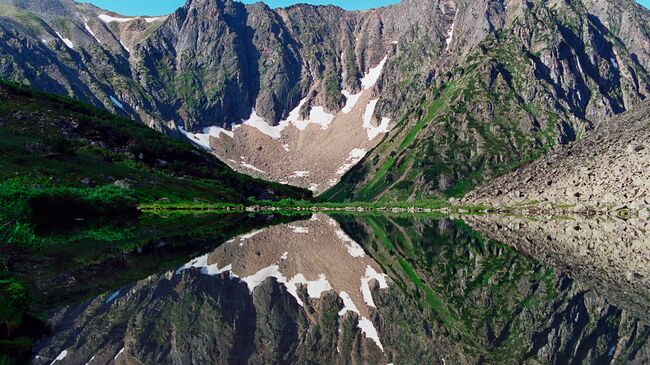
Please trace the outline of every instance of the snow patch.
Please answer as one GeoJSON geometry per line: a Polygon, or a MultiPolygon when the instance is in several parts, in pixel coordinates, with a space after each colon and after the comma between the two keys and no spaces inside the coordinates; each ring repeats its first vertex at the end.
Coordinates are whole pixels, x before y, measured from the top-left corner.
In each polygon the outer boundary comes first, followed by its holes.
{"type": "Polygon", "coordinates": [[[130,49],[125,45],[121,39],[119,40],[121,41],[119,41],[121,45],[126,51],[130,53],[130,49]]]}
{"type": "Polygon", "coordinates": [[[342,90],[342,94],[346,97],[346,104],[342,110],[342,112],[346,114],[352,111],[352,110],[358,101],[362,94],[363,93],[352,94],[346,90],[342,90]]]}
{"type": "Polygon", "coordinates": [[[115,356],[114,359],[114,361],[117,360],[117,359],[125,350],[124,346],[115,356]]]}
{"type": "Polygon", "coordinates": [[[217,264],[208,265],[207,261],[208,259],[208,254],[204,255],[196,258],[176,270],[175,274],[177,275],[188,269],[193,268],[199,268],[201,273],[209,276],[213,276],[218,275],[224,272],[232,271],[232,265],[228,265],[222,268],[218,268],[217,264]]]}
{"type": "Polygon", "coordinates": [[[291,228],[294,233],[302,234],[306,234],[310,232],[309,231],[306,227],[293,226],[289,226],[289,228],[291,228]]]}
{"type": "Polygon", "coordinates": [[[361,280],[361,290],[363,298],[367,305],[376,308],[376,306],[372,297],[369,285],[370,281],[374,279],[378,281],[380,289],[384,289],[388,288],[385,274],[381,274],[375,271],[371,266],[367,266],[366,270],[365,275],[361,280]]]}
{"type": "Polygon", "coordinates": [[[260,229],[241,236],[240,237],[241,240],[246,240],[251,238],[264,231],[266,229],[260,229]]]}
{"type": "Polygon", "coordinates": [[[105,23],[116,22],[122,23],[131,21],[135,19],[136,18],[120,18],[111,16],[107,14],[101,14],[97,17],[105,23]]]}
{"type": "Polygon", "coordinates": [[[382,73],[383,69],[389,55],[386,55],[379,64],[375,67],[370,69],[368,73],[361,79],[362,88],[365,90],[369,89],[375,86],[375,85],[382,73]]]}
{"type": "Polygon", "coordinates": [[[308,171],[294,171],[293,174],[288,178],[295,178],[306,177],[310,175],[310,172],[308,171]]]}
{"type": "Polygon", "coordinates": [[[125,111],[124,105],[118,100],[113,96],[111,95],[109,95],[109,98],[112,103],[119,108],[125,111]]]}
{"type": "Polygon", "coordinates": [[[114,300],[121,294],[121,290],[117,290],[108,297],[105,302],[107,304],[111,303],[114,300]]]}
{"type": "Polygon", "coordinates": [[[363,149],[356,148],[350,151],[349,155],[344,164],[339,167],[337,171],[337,175],[343,175],[351,168],[364,158],[367,152],[367,151],[363,149]]]}
{"type": "Polygon", "coordinates": [[[64,37],[59,33],[55,31],[56,35],[62,40],[67,47],[72,49],[74,48],[74,44],[73,43],[70,39],[64,37]]]}
{"type": "Polygon", "coordinates": [[[265,122],[263,118],[256,114],[255,109],[252,109],[250,117],[246,120],[243,121],[242,125],[247,125],[256,129],[262,133],[267,135],[274,139],[280,139],[282,130],[287,126],[286,122],[282,122],[276,126],[272,126],[265,122]]]}
{"type": "Polygon", "coordinates": [[[51,365],[57,362],[62,360],[67,356],[68,352],[67,350],[63,350],[51,363],[50,365],[51,365]]]}
{"type": "Polygon", "coordinates": [[[320,184],[316,183],[311,183],[308,189],[309,190],[313,192],[316,192],[319,188],[320,184]]]}
{"type": "Polygon", "coordinates": [[[284,252],[282,256],[281,255],[281,260],[287,260],[288,258],[288,252],[284,252]]]}
{"type": "Polygon", "coordinates": [[[320,125],[322,129],[327,129],[334,119],[334,115],[326,112],[322,106],[313,106],[310,111],[309,118],[308,120],[298,120],[292,121],[295,126],[301,131],[307,128],[308,124],[313,124],[320,125]]]}
{"type": "Polygon", "coordinates": [[[259,286],[262,282],[268,278],[272,277],[276,278],[279,283],[286,283],[286,279],[279,270],[279,266],[276,264],[262,269],[254,274],[249,276],[242,279],[247,285],[251,294],[255,287],[259,286]]]}
{"type": "Polygon", "coordinates": [[[358,326],[363,334],[368,338],[372,339],[381,350],[383,352],[384,350],[379,338],[378,333],[376,329],[371,321],[365,317],[361,317],[358,322],[358,326]]]}
{"type": "Polygon", "coordinates": [[[101,42],[97,37],[90,27],[89,26],[87,22],[84,22],[84,26],[87,32],[99,43],[101,43],[101,42]]]}
{"type": "Polygon", "coordinates": [[[374,99],[369,102],[366,108],[363,118],[363,128],[366,129],[368,135],[368,139],[372,140],[381,134],[386,133],[390,130],[388,127],[390,122],[390,118],[382,118],[380,124],[376,127],[372,125],[372,120],[376,106],[378,102],[378,99],[374,99]]]}
{"type": "Polygon", "coordinates": [[[619,69],[619,66],[616,59],[612,57],[613,58],[610,58],[611,63],[612,65],[615,69],[619,69]]]}
{"type": "Polygon", "coordinates": [[[265,174],[266,172],[250,164],[243,162],[239,164],[241,166],[248,169],[261,173],[263,173],[265,174]]]}
{"type": "Polygon", "coordinates": [[[344,306],[338,313],[340,317],[349,311],[356,313],[360,313],[359,312],[357,308],[351,298],[347,292],[343,291],[339,293],[339,297],[342,299],[344,306]]]}
{"type": "Polygon", "coordinates": [[[234,132],[215,126],[208,127],[203,129],[201,133],[193,133],[186,131],[183,126],[179,126],[178,128],[180,132],[184,134],[188,138],[197,144],[209,151],[213,151],[210,145],[210,136],[217,138],[221,138],[221,133],[230,137],[230,138],[234,138],[234,132]]]}
{"type": "Polygon", "coordinates": [[[285,151],[287,152],[291,151],[289,149],[289,145],[287,144],[283,144],[282,146],[285,151]]]}
{"type": "Polygon", "coordinates": [[[396,41],[392,41],[391,44],[397,44],[400,42],[396,41]]]}
{"type": "Polygon", "coordinates": [[[87,362],[85,365],[88,365],[94,360],[95,356],[93,355],[87,362]]]}
{"type": "Polygon", "coordinates": [[[361,257],[365,256],[365,252],[361,246],[347,235],[343,230],[337,230],[336,233],[337,237],[343,242],[344,242],[347,250],[349,254],[353,257],[361,257]]]}

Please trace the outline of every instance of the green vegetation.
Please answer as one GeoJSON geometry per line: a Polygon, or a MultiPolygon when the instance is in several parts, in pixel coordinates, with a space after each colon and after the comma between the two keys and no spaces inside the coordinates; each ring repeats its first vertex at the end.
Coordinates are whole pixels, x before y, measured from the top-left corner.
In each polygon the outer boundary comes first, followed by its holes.
{"type": "Polygon", "coordinates": [[[26,87],[12,83],[0,82],[0,96],[4,100],[0,107],[0,154],[0,202],[3,208],[0,212],[0,236],[5,242],[37,245],[43,243],[34,241],[31,224],[34,216],[63,215],[78,217],[98,215],[132,214],[139,203],[152,205],[169,203],[218,204],[226,202],[232,205],[244,204],[249,197],[269,199],[295,198],[304,199],[311,197],[309,192],[279,184],[269,183],[236,173],[212,156],[183,142],[174,140],[144,126],[67,98],[36,92],[26,87]]]}
{"type": "MultiPolygon", "coordinates": [[[[473,358],[482,359],[487,363],[512,363],[525,357],[532,330],[529,317],[520,315],[524,310],[542,316],[549,312],[548,302],[559,298],[555,286],[556,275],[552,269],[542,266],[533,259],[522,256],[509,246],[482,237],[460,221],[443,221],[421,216],[362,216],[337,214],[333,216],[350,236],[362,245],[411,299],[422,312],[422,318],[431,318],[432,326],[459,345],[473,358]],[[538,289],[530,292],[520,290],[523,281],[538,289]],[[492,328],[496,334],[501,334],[498,339],[488,340],[486,335],[492,328]]],[[[412,324],[402,323],[405,327],[412,324]]]]}

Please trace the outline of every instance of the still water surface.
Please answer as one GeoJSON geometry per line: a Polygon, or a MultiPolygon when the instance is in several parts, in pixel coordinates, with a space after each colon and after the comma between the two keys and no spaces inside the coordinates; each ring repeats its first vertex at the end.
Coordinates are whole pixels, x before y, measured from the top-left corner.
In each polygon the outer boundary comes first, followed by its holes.
{"type": "Polygon", "coordinates": [[[412,215],[313,215],[297,216],[185,216],[141,218],[135,223],[113,225],[105,222],[72,231],[47,231],[53,237],[65,237],[70,243],[36,256],[19,268],[25,281],[41,295],[36,299],[52,325],[51,335],[37,343],[35,364],[103,364],[389,364],[629,363],[644,364],[650,363],[650,242],[647,221],[574,218],[559,219],[494,216],[440,217],[412,215]]]}

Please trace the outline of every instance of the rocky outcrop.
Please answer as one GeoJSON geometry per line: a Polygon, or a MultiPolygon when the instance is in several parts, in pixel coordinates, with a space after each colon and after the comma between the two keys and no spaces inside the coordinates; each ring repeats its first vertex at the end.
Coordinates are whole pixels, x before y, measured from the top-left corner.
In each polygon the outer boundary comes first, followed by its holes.
{"type": "Polygon", "coordinates": [[[632,210],[647,218],[650,205],[650,151],[650,103],[645,102],[633,110],[601,123],[583,139],[564,147],[559,147],[539,160],[516,171],[493,180],[468,194],[461,202],[468,204],[484,204],[496,207],[517,207],[549,211],[561,207],[583,212],[588,210],[613,211],[624,209],[632,210]]]}

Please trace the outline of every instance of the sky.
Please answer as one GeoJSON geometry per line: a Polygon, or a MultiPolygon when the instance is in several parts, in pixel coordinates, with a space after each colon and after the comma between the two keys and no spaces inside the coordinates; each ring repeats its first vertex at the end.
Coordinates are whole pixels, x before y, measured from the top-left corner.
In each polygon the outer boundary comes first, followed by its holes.
{"type": "MultiPolygon", "coordinates": [[[[78,0],[78,1],[91,3],[101,8],[115,12],[124,15],[133,16],[152,15],[150,16],[170,14],[185,3],[187,0],[78,0]]],[[[331,4],[336,5],[349,10],[360,10],[374,8],[383,6],[398,2],[400,0],[298,0],[264,0],[271,8],[284,7],[298,3],[306,3],[318,5],[331,4]]],[[[260,0],[243,0],[244,3],[253,3],[260,0]]],[[[646,0],[649,4],[650,0],[646,0]]]]}
{"type": "MultiPolygon", "coordinates": [[[[163,15],[171,13],[184,4],[186,0],[79,0],[83,2],[90,2],[101,8],[109,10],[121,14],[131,16],[154,15],[163,15]]],[[[400,0],[298,0],[264,0],[272,8],[279,7],[283,7],[298,3],[325,4],[333,4],[349,10],[360,10],[378,7],[398,2],[400,0]]],[[[650,9],[650,0],[638,0],[641,4],[650,9]]],[[[259,0],[244,0],[245,3],[252,3],[259,0]]]]}

